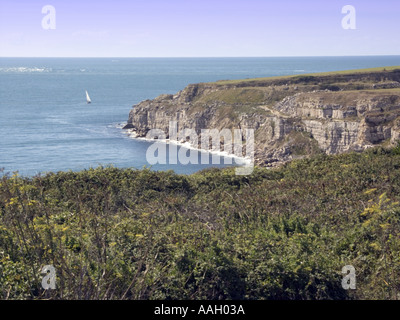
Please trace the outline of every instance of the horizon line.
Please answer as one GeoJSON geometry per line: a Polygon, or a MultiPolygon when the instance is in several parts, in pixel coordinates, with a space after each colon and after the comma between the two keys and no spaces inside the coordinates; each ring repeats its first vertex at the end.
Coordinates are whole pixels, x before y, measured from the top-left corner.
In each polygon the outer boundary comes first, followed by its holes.
{"type": "Polygon", "coordinates": [[[284,55],[280,56],[276,55],[270,56],[164,56],[166,57],[160,56],[104,56],[99,57],[93,56],[0,56],[0,58],[79,58],[100,59],[104,58],[121,59],[176,59],[198,59],[202,58],[206,59],[227,58],[305,58],[310,57],[314,58],[323,57],[367,57],[400,56],[400,54],[366,54],[364,55],[284,55]]]}

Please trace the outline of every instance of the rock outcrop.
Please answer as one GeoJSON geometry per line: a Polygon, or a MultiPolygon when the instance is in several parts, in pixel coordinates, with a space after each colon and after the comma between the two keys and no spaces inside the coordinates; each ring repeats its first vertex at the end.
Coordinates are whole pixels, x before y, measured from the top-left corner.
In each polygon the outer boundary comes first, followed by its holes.
{"type": "Polygon", "coordinates": [[[129,115],[129,119],[125,129],[129,129],[137,136],[144,137],[150,129],[161,129],[168,135],[170,121],[177,121],[178,131],[187,128],[194,129],[199,135],[202,129],[255,129],[255,159],[257,164],[267,166],[275,166],[295,158],[299,158],[322,152],[333,154],[349,151],[360,151],[378,145],[394,145],[400,139],[400,67],[387,70],[361,71],[352,73],[346,72],[298,76],[193,84],[174,95],[162,95],[153,100],[146,100],[134,106],[129,115]]]}

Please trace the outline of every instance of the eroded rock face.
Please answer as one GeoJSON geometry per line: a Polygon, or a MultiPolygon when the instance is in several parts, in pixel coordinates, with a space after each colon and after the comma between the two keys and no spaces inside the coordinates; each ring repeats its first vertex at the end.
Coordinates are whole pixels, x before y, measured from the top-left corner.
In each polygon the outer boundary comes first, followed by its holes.
{"type": "Polygon", "coordinates": [[[400,88],[400,72],[395,70],[341,76],[295,77],[267,80],[238,81],[191,85],[174,95],[163,95],[153,100],[146,100],[134,106],[130,113],[126,128],[132,129],[138,136],[144,137],[150,129],[162,129],[168,135],[170,121],[177,121],[178,131],[187,128],[193,129],[200,135],[202,129],[255,129],[255,154],[256,164],[274,166],[296,158],[303,157],[320,152],[334,154],[349,151],[361,151],[372,146],[396,144],[400,137],[400,88]],[[353,82],[362,83],[357,85],[361,90],[354,90],[353,82]],[[333,88],[334,91],[326,89],[320,91],[321,87],[333,88]]]}

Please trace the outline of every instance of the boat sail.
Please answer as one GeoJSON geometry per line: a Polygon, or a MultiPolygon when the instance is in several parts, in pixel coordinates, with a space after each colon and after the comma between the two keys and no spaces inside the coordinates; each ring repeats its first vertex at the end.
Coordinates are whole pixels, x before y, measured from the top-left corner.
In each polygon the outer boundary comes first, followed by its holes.
{"type": "Polygon", "coordinates": [[[91,100],[87,91],[86,92],[86,96],[87,104],[90,104],[91,102],[91,100]]]}

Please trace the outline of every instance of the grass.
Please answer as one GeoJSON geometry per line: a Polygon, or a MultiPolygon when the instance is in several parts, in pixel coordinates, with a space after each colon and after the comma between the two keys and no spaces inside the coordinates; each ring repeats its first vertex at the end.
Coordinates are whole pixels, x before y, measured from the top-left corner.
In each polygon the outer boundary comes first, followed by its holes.
{"type": "Polygon", "coordinates": [[[211,83],[209,84],[215,84],[223,86],[224,85],[232,85],[251,82],[261,82],[279,80],[292,80],[297,78],[306,77],[321,77],[337,75],[345,75],[367,73],[373,73],[386,71],[390,72],[391,71],[400,70],[400,66],[385,66],[387,67],[382,67],[362,69],[349,70],[328,72],[313,73],[298,75],[282,76],[278,76],[262,78],[257,78],[238,80],[224,80],[211,83]]]}
{"type": "Polygon", "coordinates": [[[291,131],[285,138],[286,145],[290,145],[292,153],[294,157],[299,156],[310,156],[322,153],[320,149],[316,140],[312,138],[311,133],[306,132],[291,131]]]}
{"type": "Polygon", "coordinates": [[[371,89],[353,90],[348,92],[354,92],[352,93],[359,92],[363,92],[371,94],[391,94],[400,95],[400,88],[390,88],[386,89],[371,89]]]}
{"type": "Polygon", "coordinates": [[[400,99],[400,89],[396,88],[397,89],[386,89],[356,90],[328,92],[320,92],[317,97],[312,93],[304,93],[299,99],[300,102],[306,101],[308,99],[319,99],[325,104],[332,104],[345,106],[355,106],[357,101],[361,101],[367,99],[386,99],[384,98],[400,99]]]}
{"type": "Polygon", "coordinates": [[[220,90],[208,93],[202,96],[194,102],[205,103],[209,103],[214,101],[218,101],[233,105],[238,104],[244,104],[249,105],[262,104],[265,100],[265,94],[263,89],[257,88],[245,87],[247,88],[231,88],[224,90],[220,90]]]}

